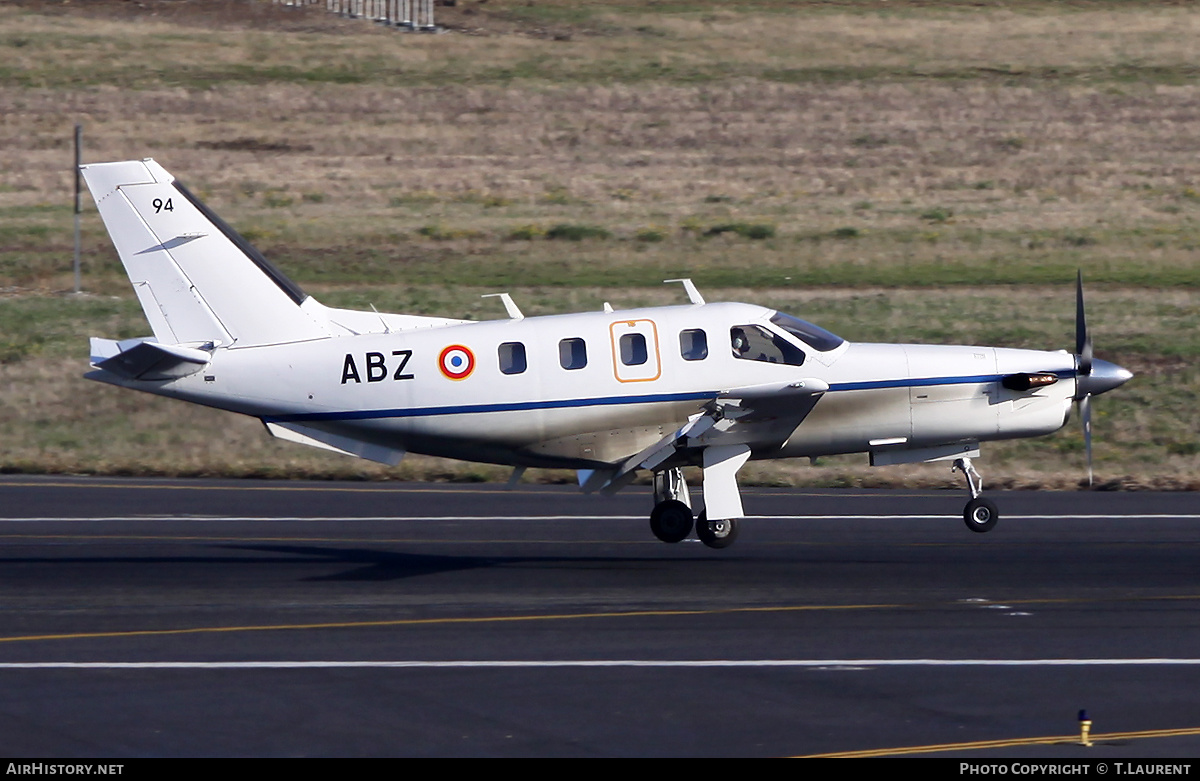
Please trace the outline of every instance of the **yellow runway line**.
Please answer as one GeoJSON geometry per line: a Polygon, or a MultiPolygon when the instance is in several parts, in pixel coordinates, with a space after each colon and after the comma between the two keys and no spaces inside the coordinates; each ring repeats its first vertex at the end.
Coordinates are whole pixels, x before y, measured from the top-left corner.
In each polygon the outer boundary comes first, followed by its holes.
{"type": "MultiPolygon", "coordinates": [[[[799,756],[795,758],[859,758],[882,757],[924,753],[937,753],[953,751],[963,751],[1022,746],[1043,745],[1075,745],[1081,748],[1079,734],[1060,736],[1021,738],[1000,740],[953,743],[829,753],[799,756]]],[[[1200,728],[1182,728],[1128,732],[1092,734],[1091,739],[1095,744],[1110,741],[1200,735],[1200,728]]]]}

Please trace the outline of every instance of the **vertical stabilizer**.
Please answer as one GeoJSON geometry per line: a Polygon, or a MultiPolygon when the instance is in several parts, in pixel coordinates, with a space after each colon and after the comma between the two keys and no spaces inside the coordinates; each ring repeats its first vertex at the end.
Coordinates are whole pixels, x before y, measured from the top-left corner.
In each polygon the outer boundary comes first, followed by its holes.
{"type": "Polygon", "coordinates": [[[319,317],[320,307],[302,307],[307,295],[153,160],[84,165],[80,168],[158,342],[172,344],[208,342],[237,347],[299,341],[329,336],[328,324],[319,317]]]}

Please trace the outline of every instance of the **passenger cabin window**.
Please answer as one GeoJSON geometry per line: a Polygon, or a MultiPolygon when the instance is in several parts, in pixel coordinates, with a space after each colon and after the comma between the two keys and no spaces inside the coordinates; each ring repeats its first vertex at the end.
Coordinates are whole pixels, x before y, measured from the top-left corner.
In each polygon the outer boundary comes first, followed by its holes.
{"type": "Polygon", "coordinates": [[[580,338],[568,338],[560,341],[559,346],[560,365],[565,369],[573,370],[584,368],[587,363],[586,346],[584,340],[580,338]]]}
{"type": "Polygon", "coordinates": [[[524,344],[519,342],[509,342],[500,344],[498,350],[499,364],[501,372],[508,375],[524,373],[527,368],[526,352],[524,344]]]}
{"type": "Polygon", "coordinates": [[[630,366],[644,365],[648,361],[647,343],[644,335],[639,333],[632,333],[621,336],[619,341],[621,362],[625,365],[630,366]]]}
{"type": "Polygon", "coordinates": [[[686,361],[696,361],[705,359],[708,355],[706,332],[698,328],[681,331],[679,338],[681,355],[686,361]]]}
{"type": "Polygon", "coordinates": [[[731,346],[734,357],[739,359],[799,366],[803,364],[805,356],[801,350],[782,337],[761,326],[755,325],[742,325],[731,328],[731,346]]]}

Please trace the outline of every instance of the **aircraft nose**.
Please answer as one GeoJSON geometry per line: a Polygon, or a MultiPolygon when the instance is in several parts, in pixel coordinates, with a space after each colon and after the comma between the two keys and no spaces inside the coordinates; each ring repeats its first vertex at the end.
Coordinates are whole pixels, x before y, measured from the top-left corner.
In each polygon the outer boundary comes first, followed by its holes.
{"type": "Polygon", "coordinates": [[[1100,394],[1119,387],[1133,377],[1133,372],[1110,362],[1096,359],[1092,364],[1092,372],[1085,379],[1087,393],[1094,395],[1100,394]]]}

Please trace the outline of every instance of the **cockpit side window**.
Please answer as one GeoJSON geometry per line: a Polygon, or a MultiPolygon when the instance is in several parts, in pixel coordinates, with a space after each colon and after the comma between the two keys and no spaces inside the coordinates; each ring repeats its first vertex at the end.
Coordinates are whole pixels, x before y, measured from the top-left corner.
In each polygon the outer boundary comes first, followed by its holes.
{"type": "Polygon", "coordinates": [[[748,324],[731,327],[731,347],[734,357],[739,359],[799,366],[804,363],[805,353],[782,337],[759,325],[748,324]]]}

